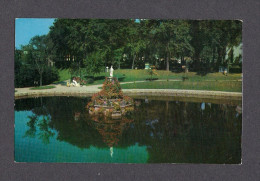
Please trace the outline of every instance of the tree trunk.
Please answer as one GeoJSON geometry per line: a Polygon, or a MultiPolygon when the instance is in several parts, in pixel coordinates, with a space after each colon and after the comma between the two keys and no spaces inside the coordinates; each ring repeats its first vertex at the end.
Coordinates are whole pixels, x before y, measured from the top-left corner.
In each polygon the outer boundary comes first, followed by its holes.
{"type": "Polygon", "coordinates": [[[169,55],[167,53],[166,64],[166,71],[169,71],[169,55]]]}
{"type": "Polygon", "coordinates": [[[181,65],[184,65],[185,64],[184,57],[185,56],[181,56],[181,65]]]}
{"type": "Polygon", "coordinates": [[[217,61],[217,65],[216,63],[217,69],[219,69],[219,67],[221,64],[222,59],[221,56],[221,52],[220,48],[217,48],[217,55],[218,53],[217,61]]]}
{"type": "Polygon", "coordinates": [[[132,65],[132,69],[134,69],[134,65],[136,57],[136,55],[135,53],[133,58],[132,65]]]}
{"type": "Polygon", "coordinates": [[[40,86],[42,86],[42,73],[40,73],[40,86]]]}
{"type": "Polygon", "coordinates": [[[194,61],[195,70],[198,71],[199,69],[199,61],[200,57],[199,52],[195,52],[194,61]]]}
{"type": "Polygon", "coordinates": [[[167,51],[166,56],[167,56],[166,59],[166,71],[169,71],[169,58],[170,54],[169,49],[169,43],[168,41],[167,46],[166,53],[167,51]]]}
{"type": "Polygon", "coordinates": [[[225,58],[226,52],[226,48],[223,48],[222,51],[222,64],[226,63],[225,58]]]}
{"type": "Polygon", "coordinates": [[[215,67],[212,69],[217,70],[219,69],[214,66],[215,64],[215,53],[216,49],[217,48],[213,47],[212,56],[211,67],[215,67]]]}

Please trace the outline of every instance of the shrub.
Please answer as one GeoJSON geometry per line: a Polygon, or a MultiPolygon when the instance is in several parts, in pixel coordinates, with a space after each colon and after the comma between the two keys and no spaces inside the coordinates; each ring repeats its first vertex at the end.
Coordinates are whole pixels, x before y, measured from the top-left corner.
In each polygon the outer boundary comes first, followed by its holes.
{"type": "MultiPolygon", "coordinates": [[[[31,66],[32,65],[23,64],[16,70],[15,71],[15,87],[26,87],[35,86],[39,86],[40,81],[40,77],[39,74],[36,69],[31,66]]],[[[42,75],[42,84],[45,85],[49,84],[59,79],[58,72],[56,68],[52,67],[46,67],[42,75]]]]}
{"type": "Polygon", "coordinates": [[[156,67],[155,66],[151,66],[151,69],[148,69],[147,72],[150,76],[151,77],[147,80],[153,80],[152,76],[154,75],[158,75],[158,73],[156,71],[156,67]]]}
{"type": "Polygon", "coordinates": [[[91,84],[94,83],[94,79],[92,78],[87,78],[86,81],[87,84],[91,84]]]}
{"type": "Polygon", "coordinates": [[[241,67],[237,65],[237,66],[230,67],[229,72],[230,73],[242,73],[242,68],[241,67]]]}

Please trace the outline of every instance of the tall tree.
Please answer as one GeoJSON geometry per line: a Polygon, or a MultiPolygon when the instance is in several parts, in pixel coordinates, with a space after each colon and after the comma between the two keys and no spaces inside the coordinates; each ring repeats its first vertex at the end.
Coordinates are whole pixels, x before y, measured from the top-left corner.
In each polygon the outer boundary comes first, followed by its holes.
{"type": "Polygon", "coordinates": [[[35,64],[35,66],[40,76],[40,86],[42,86],[42,79],[43,73],[46,68],[48,62],[47,61],[48,56],[47,53],[47,42],[46,35],[41,35],[43,36],[36,36],[31,39],[29,43],[30,47],[30,50],[28,51],[31,51],[33,60],[35,64]]]}

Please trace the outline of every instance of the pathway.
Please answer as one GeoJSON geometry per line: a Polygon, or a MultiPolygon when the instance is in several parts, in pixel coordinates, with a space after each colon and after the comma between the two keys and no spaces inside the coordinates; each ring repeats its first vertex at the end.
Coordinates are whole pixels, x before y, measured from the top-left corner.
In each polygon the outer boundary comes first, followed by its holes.
{"type": "MultiPolygon", "coordinates": [[[[213,91],[197,90],[170,89],[123,89],[124,94],[132,96],[170,96],[189,97],[212,98],[220,97],[225,98],[238,100],[242,100],[242,93],[236,92],[213,91]]],[[[31,87],[23,88],[16,88],[15,96],[16,100],[18,98],[30,97],[45,96],[76,96],[74,95],[81,96],[91,96],[91,95],[100,91],[98,88],[102,86],[102,84],[85,86],[77,87],[68,87],[64,85],[59,84],[55,84],[56,88],[50,89],[34,90],[30,90],[31,87]]],[[[124,84],[133,83],[135,82],[123,82],[119,84],[124,84]]],[[[136,83],[143,82],[148,82],[146,81],[135,81],[136,83]]],[[[168,80],[171,81],[182,81],[180,80],[168,80]]],[[[160,81],[162,80],[157,80],[160,81]]]]}

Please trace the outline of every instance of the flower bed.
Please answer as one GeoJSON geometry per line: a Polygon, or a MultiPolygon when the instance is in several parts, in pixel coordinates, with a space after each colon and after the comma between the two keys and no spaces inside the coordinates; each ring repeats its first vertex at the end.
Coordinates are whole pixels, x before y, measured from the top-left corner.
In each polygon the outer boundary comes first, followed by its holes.
{"type": "Polygon", "coordinates": [[[106,79],[103,84],[102,89],[101,91],[93,95],[90,102],[87,104],[86,108],[89,109],[89,113],[92,115],[102,114],[106,116],[117,117],[119,117],[125,114],[127,113],[125,112],[132,111],[133,109],[133,99],[127,96],[124,96],[119,83],[117,79],[115,78],[106,78],[106,79]]]}

